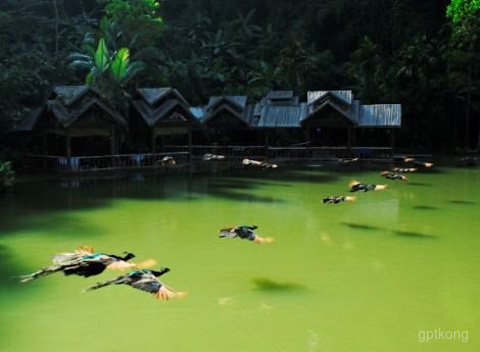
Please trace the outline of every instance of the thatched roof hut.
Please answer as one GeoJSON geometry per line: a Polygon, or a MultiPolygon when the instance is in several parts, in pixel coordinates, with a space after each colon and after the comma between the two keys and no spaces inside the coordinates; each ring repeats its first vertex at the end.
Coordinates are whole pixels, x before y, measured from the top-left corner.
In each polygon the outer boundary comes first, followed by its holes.
{"type": "Polygon", "coordinates": [[[47,98],[44,104],[31,115],[24,120],[17,130],[20,131],[32,132],[43,135],[44,143],[44,153],[47,153],[47,135],[51,134],[65,136],[65,141],[66,155],[71,156],[70,139],[74,137],[105,136],[110,138],[111,142],[111,152],[115,153],[115,144],[116,134],[125,131],[127,127],[127,122],[114,108],[110,106],[105,97],[95,88],[88,86],[59,86],[54,88],[47,98]]]}
{"type": "Polygon", "coordinates": [[[160,88],[138,88],[132,102],[134,114],[132,115],[131,124],[132,129],[139,134],[145,134],[148,130],[151,138],[152,150],[155,151],[156,145],[156,140],[158,136],[178,135],[187,134],[190,145],[192,128],[199,123],[197,118],[190,110],[190,105],[186,100],[176,89],[168,87],[160,88]]]}

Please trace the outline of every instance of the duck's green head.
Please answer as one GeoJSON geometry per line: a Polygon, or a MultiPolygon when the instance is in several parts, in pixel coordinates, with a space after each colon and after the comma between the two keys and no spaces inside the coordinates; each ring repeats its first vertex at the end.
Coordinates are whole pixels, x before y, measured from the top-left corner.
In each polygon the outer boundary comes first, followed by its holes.
{"type": "Polygon", "coordinates": [[[140,269],[138,270],[133,270],[127,275],[130,276],[134,276],[138,275],[151,274],[151,271],[147,269],[140,269]]]}
{"type": "Polygon", "coordinates": [[[106,254],[102,253],[93,253],[95,254],[91,254],[82,256],[82,259],[86,260],[90,260],[95,259],[106,254]]]}

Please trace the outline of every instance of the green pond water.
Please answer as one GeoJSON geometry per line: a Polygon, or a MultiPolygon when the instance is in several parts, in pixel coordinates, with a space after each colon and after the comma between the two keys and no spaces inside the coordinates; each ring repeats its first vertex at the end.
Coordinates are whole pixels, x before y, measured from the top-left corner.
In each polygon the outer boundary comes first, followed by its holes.
{"type": "Polygon", "coordinates": [[[319,170],[264,173],[180,176],[176,175],[130,175],[126,177],[91,180],[46,180],[19,183],[15,193],[0,197],[0,352],[28,352],[209,351],[307,352],[446,351],[480,351],[480,169],[445,169],[410,175],[409,182],[383,180],[376,172],[332,172],[319,170]],[[72,277],[56,274],[25,284],[12,280],[13,276],[32,272],[48,264],[55,253],[74,250],[78,245],[91,245],[106,253],[135,252],[137,261],[154,258],[172,270],[161,279],[174,289],[190,291],[187,298],[165,302],[126,286],[113,286],[90,293],[81,293],[85,287],[117,276],[113,271],[91,278],[72,277]],[[320,199],[324,196],[348,194],[348,182],[353,179],[390,185],[387,191],[358,194],[355,204],[323,205],[320,199]],[[244,223],[259,225],[258,234],[276,238],[272,245],[259,245],[238,239],[218,239],[218,230],[224,226],[244,223]],[[420,332],[433,330],[468,332],[468,342],[458,337],[420,342],[420,332]]]}

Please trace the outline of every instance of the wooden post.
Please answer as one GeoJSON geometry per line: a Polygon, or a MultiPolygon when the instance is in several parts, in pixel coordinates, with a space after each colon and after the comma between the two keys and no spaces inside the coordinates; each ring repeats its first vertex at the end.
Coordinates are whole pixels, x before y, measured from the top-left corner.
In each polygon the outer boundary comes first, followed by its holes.
{"type": "Polygon", "coordinates": [[[152,128],[151,135],[151,149],[153,156],[153,165],[155,168],[157,163],[156,158],[156,133],[154,125],[152,128]]]}
{"type": "Polygon", "coordinates": [[[352,145],[353,129],[350,125],[348,128],[348,148],[351,149],[352,145]]]}
{"type": "Polygon", "coordinates": [[[264,138],[265,142],[264,147],[265,145],[265,151],[264,151],[266,159],[267,157],[268,159],[268,153],[270,141],[270,132],[268,128],[265,129],[265,134],[264,138]]]}
{"type": "Polygon", "coordinates": [[[69,130],[68,129],[65,131],[65,135],[66,151],[66,157],[67,157],[69,162],[70,162],[71,154],[71,138],[69,130]]]}
{"type": "Polygon", "coordinates": [[[110,129],[110,143],[112,159],[112,166],[114,169],[115,165],[115,161],[116,147],[115,139],[116,137],[115,128],[111,128],[113,129],[110,129]]]}
{"type": "Polygon", "coordinates": [[[46,156],[48,152],[47,149],[47,134],[48,133],[44,132],[42,134],[42,155],[46,156]]]}
{"type": "Polygon", "coordinates": [[[67,169],[70,169],[71,167],[71,138],[69,130],[67,129],[65,132],[66,153],[67,161],[67,169]]]}
{"type": "Polygon", "coordinates": [[[305,131],[304,130],[305,136],[305,140],[307,144],[309,144],[311,140],[310,129],[310,125],[308,122],[304,125],[305,131]]]}
{"type": "Polygon", "coordinates": [[[47,142],[48,144],[47,137],[47,132],[44,131],[42,134],[42,155],[45,156],[41,159],[43,159],[42,163],[42,167],[45,168],[47,167],[47,159],[44,157],[47,155],[48,151],[48,147],[47,142]]]}
{"type": "Polygon", "coordinates": [[[192,159],[192,128],[190,120],[188,123],[188,163],[190,163],[192,159]]]}
{"type": "Polygon", "coordinates": [[[390,146],[392,149],[392,153],[394,148],[395,142],[395,134],[394,129],[390,129],[390,146]]]}

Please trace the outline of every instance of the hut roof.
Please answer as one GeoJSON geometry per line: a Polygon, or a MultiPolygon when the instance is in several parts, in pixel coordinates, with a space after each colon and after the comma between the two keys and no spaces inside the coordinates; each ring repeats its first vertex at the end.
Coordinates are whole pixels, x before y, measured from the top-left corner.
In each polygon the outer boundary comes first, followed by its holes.
{"type": "Polygon", "coordinates": [[[210,98],[208,103],[204,111],[205,112],[202,121],[206,123],[216,117],[220,112],[225,111],[237,118],[246,125],[251,125],[251,116],[252,118],[251,108],[248,108],[247,103],[247,96],[215,96],[210,98]]]}
{"type": "Polygon", "coordinates": [[[264,128],[283,128],[300,127],[300,122],[307,112],[307,104],[303,103],[299,103],[299,99],[293,95],[293,91],[271,91],[259,103],[252,107],[253,113],[253,117],[252,121],[255,127],[264,128]]]}
{"type": "Polygon", "coordinates": [[[314,103],[308,105],[308,112],[304,116],[300,123],[302,123],[310,118],[314,116],[318,116],[324,109],[332,108],[347,119],[351,124],[356,125],[358,124],[356,113],[357,110],[353,109],[353,105],[344,104],[344,100],[335,95],[326,94],[319,98],[314,101],[314,103]]]}
{"type": "Polygon", "coordinates": [[[168,96],[172,99],[176,99],[180,101],[187,106],[189,106],[189,104],[186,100],[176,89],[169,87],[161,87],[159,88],[138,88],[137,91],[140,97],[147,103],[151,106],[156,106],[162,99],[166,99],[168,96]]]}
{"type": "Polygon", "coordinates": [[[307,104],[303,103],[296,106],[280,106],[274,105],[272,106],[266,105],[260,108],[256,106],[255,111],[260,113],[257,115],[258,121],[255,127],[264,128],[285,128],[300,127],[300,121],[306,116],[307,110],[307,104]]]}
{"type": "Polygon", "coordinates": [[[393,128],[391,127],[400,128],[401,126],[401,116],[402,110],[400,104],[380,104],[376,105],[361,105],[359,111],[358,116],[358,123],[359,127],[374,127],[379,128],[386,127],[393,128]]]}
{"type": "Polygon", "coordinates": [[[94,95],[101,96],[100,92],[96,89],[90,86],[86,85],[80,86],[57,86],[53,88],[52,92],[49,96],[49,100],[55,99],[60,101],[66,106],[70,106],[74,104],[86,95],[87,93],[92,92],[94,95]]]}
{"type": "Polygon", "coordinates": [[[44,105],[36,110],[24,120],[17,130],[20,131],[32,131],[40,120],[46,111],[51,111],[53,115],[60,125],[65,128],[69,127],[91,108],[96,107],[105,112],[105,116],[113,122],[119,125],[126,126],[125,119],[105,102],[102,94],[95,88],[88,86],[58,86],[53,89],[44,105]]]}
{"type": "Polygon", "coordinates": [[[222,102],[231,104],[238,107],[238,108],[245,109],[247,101],[247,96],[244,96],[236,95],[234,96],[216,96],[210,97],[209,101],[206,107],[206,110],[210,110],[214,108],[220,104],[222,102]]]}
{"type": "Polygon", "coordinates": [[[180,121],[196,120],[195,115],[191,111],[189,107],[182,102],[177,100],[168,100],[164,103],[155,108],[151,106],[144,101],[140,100],[135,100],[132,104],[148,126],[152,127],[161,120],[167,119],[171,121],[175,120],[180,121]],[[182,109],[182,114],[177,114],[174,118],[168,114],[176,108],[182,109]]]}
{"type": "Polygon", "coordinates": [[[68,128],[70,126],[78,119],[83,115],[91,108],[96,106],[106,113],[106,115],[111,121],[124,126],[128,123],[117,113],[108,106],[108,105],[97,98],[89,98],[82,101],[82,103],[75,107],[69,106],[65,106],[61,101],[55,100],[50,100],[46,103],[48,108],[53,114],[57,120],[64,128],[68,128]]]}
{"type": "Polygon", "coordinates": [[[314,103],[315,101],[319,100],[328,96],[331,96],[341,100],[345,102],[346,104],[351,105],[353,100],[353,94],[351,90],[334,90],[332,91],[309,91],[307,94],[307,102],[309,105],[314,103]]]}
{"type": "Polygon", "coordinates": [[[361,105],[359,101],[355,99],[351,90],[339,90],[335,91],[311,91],[307,93],[308,113],[304,120],[319,112],[324,108],[328,106],[332,107],[351,121],[357,127],[362,128],[397,128],[401,127],[401,105],[395,104],[361,105]]]}
{"type": "Polygon", "coordinates": [[[203,119],[205,114],[205,111],[203,107],[190,107],[190,111],[195,117],[199,121],[203,119]]]}

